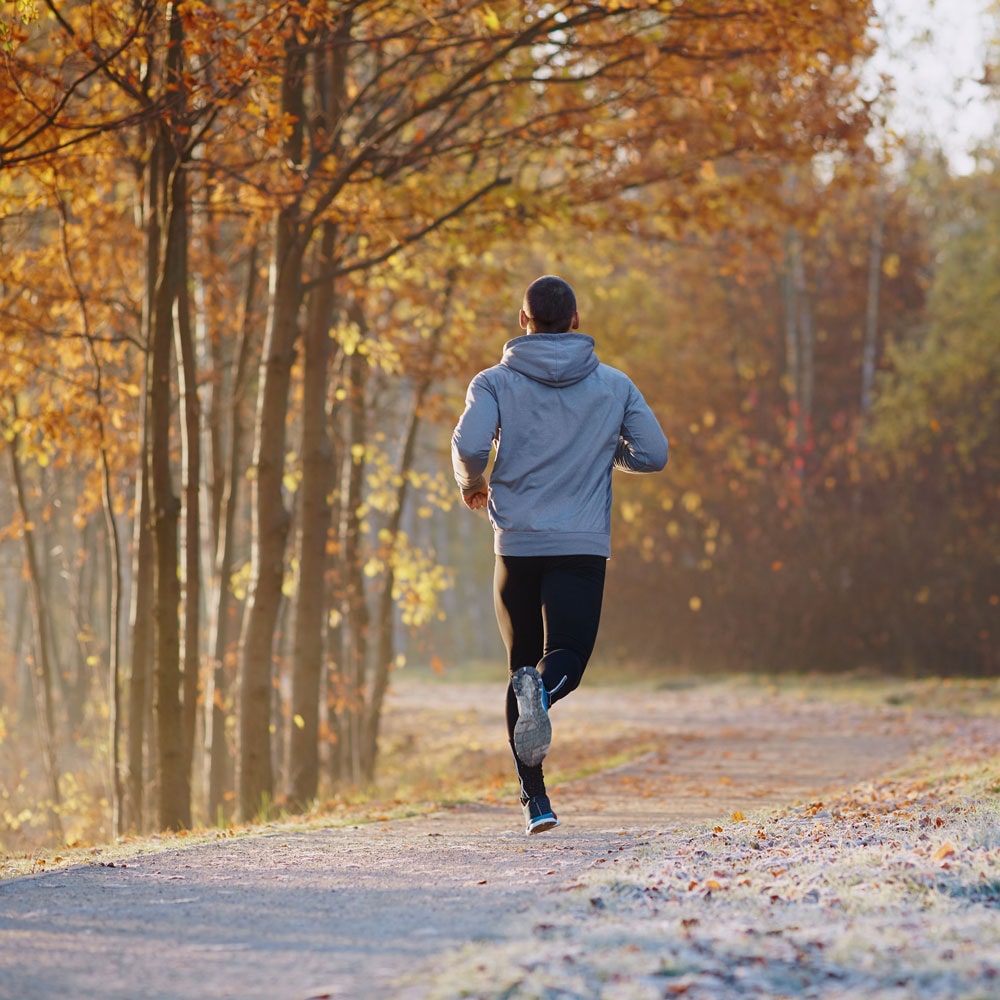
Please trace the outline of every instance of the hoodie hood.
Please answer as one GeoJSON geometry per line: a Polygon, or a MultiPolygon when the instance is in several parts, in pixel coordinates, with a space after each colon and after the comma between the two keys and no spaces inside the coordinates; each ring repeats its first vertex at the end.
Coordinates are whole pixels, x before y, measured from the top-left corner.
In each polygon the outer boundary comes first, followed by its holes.
{"type": "Polygon", "coordinates": [[[538,382],[553,387],[560,388],[578,383],[592,373],[599,365],[599,360],[594,351],[594,339],[587,335],[567,332],[563,333],[537,333],[520,336],[506,343],[500,363],[538,382]]]}

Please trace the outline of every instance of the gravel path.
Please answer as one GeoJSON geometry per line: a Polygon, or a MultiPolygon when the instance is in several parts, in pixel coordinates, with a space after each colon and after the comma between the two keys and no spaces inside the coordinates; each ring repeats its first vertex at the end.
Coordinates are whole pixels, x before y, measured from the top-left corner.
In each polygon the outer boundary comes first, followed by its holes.
{"type": "MultiPolygon", "coordinates": [[[[659,843],[682,838],[741,811],[800,802],[887,772],[905,762],[919,741],[906,712],[826,704],[760,692],[710,686],[675,692],[581,690],[554,711],[554,748],[547,767],[558,774],[560,736],[603,726],[608,714],[654,749],[624,767],[549,789],[564,825],[539,837],[525,838],[517,803],[467,805],[411,819],[305,832],[278,828],[134,856],[122,862],[91,864],[0,882],[0,998],[226,998],[425,997],[432,977],[437,995],[462,995],[462,981],[448,985],[448,965],[461,948],[478,943],[494,949],[529,937],[540,904],[579,885],[619,858],[636,856],[655,837],[659,843]]],[[[436,687],[410,682],[396,686],[391,710],[411,715],[449,698],[466,705],[499,702],[495,690],[465,684],[436,687]]],[[[500,739],[499,715],[484,708],[476,723],[485,739],[500,739]]]]}

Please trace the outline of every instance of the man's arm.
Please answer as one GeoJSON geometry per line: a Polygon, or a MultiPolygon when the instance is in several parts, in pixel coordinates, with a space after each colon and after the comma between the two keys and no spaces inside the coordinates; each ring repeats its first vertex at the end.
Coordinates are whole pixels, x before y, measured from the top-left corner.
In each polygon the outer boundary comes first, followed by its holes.
{"type": "Polygon", "coordinates": [[[614,467],[626,472],[643,473],[660,471],[667,464],[669,452],[668,442],[655,416],[638,390],[630,383],[629,394],[614,460],[614,467]]]}
{"type": "Polygon", "coordinates": [[[462,493],[463,500],[470,509],[480,509],[486,506],[488,495],[485,474],[499,424],[499,411],[496,398],[483,373],[479,373],[470,383],[466,396],[466,407],[452,435],[451,445],[453,469],[456,481],[462,493]]]}

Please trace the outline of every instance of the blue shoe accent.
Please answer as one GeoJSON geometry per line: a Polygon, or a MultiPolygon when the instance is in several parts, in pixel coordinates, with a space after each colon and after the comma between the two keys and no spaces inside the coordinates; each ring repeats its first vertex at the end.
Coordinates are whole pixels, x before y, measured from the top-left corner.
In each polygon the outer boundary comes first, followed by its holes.
{"type": "Polygon", "coordinates": [[[557,817],[551,807],[548,797],[544,794],[532,798],[522,804],[526,825],[526,834],[530,835],[543,832],[560,825],[557,817]]]}
{"type": "Polygon", "coordinates": [[[513,674],[511,681],[517,704],[519,716],[514,726],[513,737],[514,750],[521,763],[530,767],[540,764],[548,752],[551,742],[551,724],[547,710],[547,695],[541,677],[535,667],[522,667],[513,674]]]}

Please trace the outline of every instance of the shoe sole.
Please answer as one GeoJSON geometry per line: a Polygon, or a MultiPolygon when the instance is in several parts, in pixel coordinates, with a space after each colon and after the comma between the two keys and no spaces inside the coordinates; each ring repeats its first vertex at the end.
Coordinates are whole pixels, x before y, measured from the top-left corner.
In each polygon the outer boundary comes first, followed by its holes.
{"type": "Polygon", "coordinates": [[[544,760],[551,743],[551,722],[542,702],[542,679],[534,667],[524,667],[515,672],[512,678],[513,689],[517,701],[519,717],[514,727],[513,740],[515,752],[522,763],[528,766],[536,766],[544,760]]]}
{"type": "Polygon", "coordinates": [[[553,815],[544,817],[540,817],[527,825],[526,832],[527,835],[532,835],[544,832],[559,826],[561,822],[553,815]]]}

